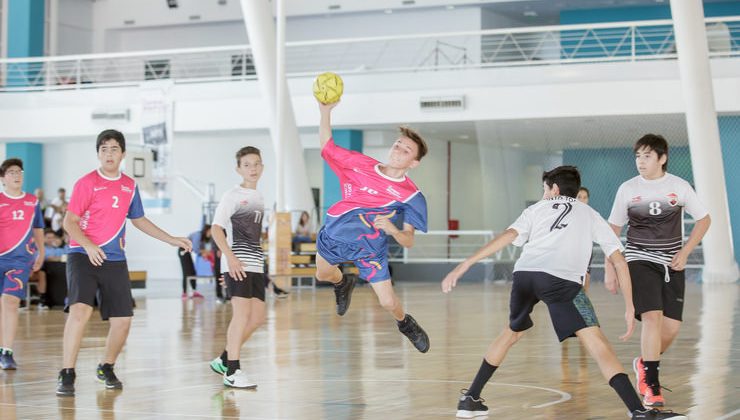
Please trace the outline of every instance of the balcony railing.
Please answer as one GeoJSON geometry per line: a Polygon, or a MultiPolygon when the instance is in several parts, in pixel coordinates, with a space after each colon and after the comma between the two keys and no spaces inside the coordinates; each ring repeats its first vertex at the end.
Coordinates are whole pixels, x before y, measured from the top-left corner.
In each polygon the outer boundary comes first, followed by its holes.
{"type": "MultiPolygon", "coordinates": [[[[649,21],[518,28],[459,32],[292,42],[286,44],[286,69],[289,77],[308,76],[329,70],[344,74],[395,72],[418,72],[439,70],[544,65],[565,65],[575,63],[657,60],[676,59],[672,20],[649,21]]],[[[70,89],[137,85],[148,80],[170,80],[179,83],[255,79],[256,75],[250,45],[229,46],[136,52],[7,59],[0,60],[0,91],[70,89]]],[[[740,57],[740,17],[706,18],[710,57],[740,57]]]]}

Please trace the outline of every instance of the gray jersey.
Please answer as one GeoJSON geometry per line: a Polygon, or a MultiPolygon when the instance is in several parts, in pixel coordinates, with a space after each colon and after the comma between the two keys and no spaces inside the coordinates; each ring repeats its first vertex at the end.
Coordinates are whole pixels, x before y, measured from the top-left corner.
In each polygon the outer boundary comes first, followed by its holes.
{"type": "MultiPolygon", "coordinates": [[[[225,193],[217,207],[213,224],[223,227],[226,231],[227,243],[241,263],[245,271],[249,272],[264,273],[263,253],[261,245],[261,238],[264,203],[261,193],[253,189],[248,189],[237,186],[225,193]]],[[[226,256],[222,253],[222,272],[229,272],[226,256]]]]}
{"type": "Polygon", "coordinates": [[[610,223],[617,226],[628,224],[626,249],[625,254],[627,261],[642,260],[663,264],[670,263],[674,255],[682,248],[684,232],[683,211],[686,210],[696,221],[706,216],[707,212],[689,183],[678,177],[667,173],[657,180],[647,180],[639,176],[632,178],[621,185],[617,193],[609,219],[610,223]]]}

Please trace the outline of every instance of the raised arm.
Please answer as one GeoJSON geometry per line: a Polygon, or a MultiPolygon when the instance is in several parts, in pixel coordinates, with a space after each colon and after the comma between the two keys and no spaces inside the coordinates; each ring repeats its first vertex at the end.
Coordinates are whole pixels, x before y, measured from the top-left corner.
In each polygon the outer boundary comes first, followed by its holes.
{"type": "Polygon", "coordinates": [[[460,277],[473,265],[482,259],[487,257],[495,253],[509,245],[517,238],[518,234],[516,230],[509,228],[497,236],[487,244],[482,247],[471,256],[461,263],[446,276],[441,285],[443,292],[448,293],[455,287],[460,277]]]}
{"type": "Polygon", "coordinates": [[[320,119],[319,134],[320,144],[322,149],[328,141],[332,138],[331,119],[331,112],[334,107],[339,103],[337,102],[330,104],[324,104],[318,101],[320,113],[320,119]]]}

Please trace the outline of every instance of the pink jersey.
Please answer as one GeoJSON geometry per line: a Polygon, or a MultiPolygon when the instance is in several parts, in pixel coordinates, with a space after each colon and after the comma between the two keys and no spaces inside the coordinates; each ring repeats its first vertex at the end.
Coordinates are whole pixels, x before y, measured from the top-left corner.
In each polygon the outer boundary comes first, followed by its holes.
{"type": "Polygon", "coordinates": [[[386,245],[386,235],[374,227],[374,217],[381,215],[391,215],[390,220],[394,222],[399,219],[423,231],[427,231],[427,211],[425,199],[418,188],[408,177],[396,178],[389,177],[380,171],[380,163],[374,159],[361,153],[348,150],[337,146],[331,138],[322,149],[322,156],[338,177],[342,191],[342,199],[328,209],[324,228],[329,235],[336,240],[347,243],[356,243],[360,241],[362,247],[368,249],[383,250],[386,245]]]}
{"type": "Polygon", "coordinates": [[[3,192],[0,196],[0,259],[25,264],[31,262],[36,251],[33,233],[34,228],[43,229],[44,223],[37,197],[27,192],[18,197],[12,197],[3,192]]]}
{"type": "MultiPolygon", "coordinates": [[[[80,217],[79,225],[84,234],[95,244],[101,247],[106,254],[109,261],[118,261],[125,260],[124,248],[125,244],[125,232],[126,218],[136,219],[144,216],[143,206],[134,180],[122,173],[116,178],[105,177],[99,170],[95,170],[80,178],[75,185],[67,209],[80,217]]],[[[73,239],[70,242],[70,252],[85,253],[84,249],[73,239]]]]}

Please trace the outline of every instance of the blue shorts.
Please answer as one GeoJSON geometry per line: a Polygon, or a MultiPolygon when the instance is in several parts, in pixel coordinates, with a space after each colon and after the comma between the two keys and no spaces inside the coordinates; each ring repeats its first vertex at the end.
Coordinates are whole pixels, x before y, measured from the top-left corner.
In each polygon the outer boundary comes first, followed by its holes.
{"type": "Polygon", "coordinates": [[[26,289],[31,271],[31,265],[13,262],[5,261],[0,264],[0,273],[2,273],[2,281],[0,281],[0,285],[2,286],[2,294],[6,294],[14,296],[24,300],[26,296],[26,289]]]}
{"type": "Polygon", "coordinates": [[[350,244],[334,240],[322,228],[318,233],[316,242],[318,254],[328,262],[333,265],[337,265],[345,262],[352,261],[359,270],[359,276],[360,278],[372,283],[384,281],[390,279],[390,273],[388,269],[387,251],[379,252],[354,246],[350,244]]]}

